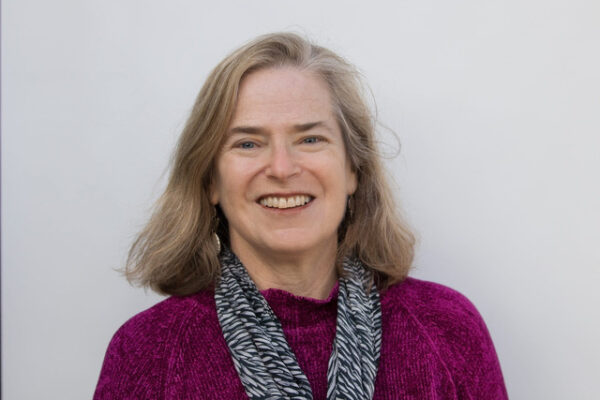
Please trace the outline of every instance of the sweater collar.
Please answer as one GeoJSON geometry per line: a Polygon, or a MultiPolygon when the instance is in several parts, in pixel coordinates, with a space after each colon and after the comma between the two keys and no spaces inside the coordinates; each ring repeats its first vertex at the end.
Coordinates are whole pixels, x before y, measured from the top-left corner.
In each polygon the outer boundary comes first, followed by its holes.
{"type": "Polygon", "coordinates": [[[280,321],[283,327],[290,326],[300,327],[311,326],[321,323],[326,319],[331,317],[335,320],[337,313],[337,300],[339,288],[339,284],[336,282],[328,297],[323,300],[300,296],[298,296],[284,290],[274,288],[261,291],[260,292],[267,301],[269,305],[280,321]]]}

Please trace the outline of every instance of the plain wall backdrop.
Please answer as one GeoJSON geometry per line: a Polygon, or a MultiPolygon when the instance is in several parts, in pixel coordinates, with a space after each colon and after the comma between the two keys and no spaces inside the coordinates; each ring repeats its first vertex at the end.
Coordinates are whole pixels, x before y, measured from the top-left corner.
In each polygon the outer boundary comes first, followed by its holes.
{"type": "Polygon", "coordinates": [[[403,209],[420,238],[413,276],[449,285],[467,295],[480,310],[493,336],[511,399],[598,399],[600,372],[600,120],[600,3],[596,0],[402,0],[394,2],[316,1],[194,1],[6,0],[2,2],[2,392],[5,399],[84,399],[92,396],[108,342],[117,328],[131,316],[160,300],[159,296],[131,287],[114,269],[123,265],[130,244],[164,185],[170,154],[199,89],[211,68],[234,48],[261,33],[284,30],[300,32],[347,57],[361,69],[377,103],[383,152],[392,156],[397,146],[391,128],[401,141],[401,154],[386,161],[403,209]]]}

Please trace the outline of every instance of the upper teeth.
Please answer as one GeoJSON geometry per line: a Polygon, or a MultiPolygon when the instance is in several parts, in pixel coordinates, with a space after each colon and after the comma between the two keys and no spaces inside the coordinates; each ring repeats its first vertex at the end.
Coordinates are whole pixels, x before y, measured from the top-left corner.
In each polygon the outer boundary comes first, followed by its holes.
{"type": "Polygon", "coordinates": [[[278,208],[288,208],[301,206],[309,202],[312,198],[306,195],[295,195],[297,196],[283,197],[276,197],[272,196],[264,197],[260,199],[260,204],[267,207],[278,208]]]}

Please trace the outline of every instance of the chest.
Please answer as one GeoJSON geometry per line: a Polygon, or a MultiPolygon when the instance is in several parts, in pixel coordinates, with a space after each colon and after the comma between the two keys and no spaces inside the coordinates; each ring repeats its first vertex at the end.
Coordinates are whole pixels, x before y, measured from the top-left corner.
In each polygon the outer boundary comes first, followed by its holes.
{"type": "MultiPolygon", "coordinates": [[[[384,318],[382,349],[374,396],[376,400],[392,399],[415,400],[457,399],[456,390],[449,373],[426,338],[422,336],[407,318],[396,315],[392,318],[384,318]]],[[[208,332],[204,328],[203,333],[187,344],[187,349],[181,351],[167,381],[166,399],[242,399],[247,397],[233,364],[226,345],[219,330],[208,332]]],[[[335,334],[335,318],[328,318],[316,326],[300,326],[288,325],[284,326],[284,332],[300,366],[310,382],[315,400],[325,400],[327,388],[327,368],[335,334]]]]}

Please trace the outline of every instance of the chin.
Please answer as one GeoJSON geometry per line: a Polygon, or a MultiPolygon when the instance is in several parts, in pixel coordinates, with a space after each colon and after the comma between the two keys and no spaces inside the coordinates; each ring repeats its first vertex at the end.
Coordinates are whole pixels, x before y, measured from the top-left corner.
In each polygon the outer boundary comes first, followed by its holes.
{"type": "Polygon", "coordinates": [[[323,251],[327,246],[328,240],[314,240],[314,238],[310,238],[305,235],[282,235],[265,243],[265,247],[268,251],[282,255],[287,254],[303,253],[312,251],[313,250],[323,251]]]}
{"type": "Polygon", "coordinates": [[[283,241],[279,241],[275,242],[265,243],[265,249],[270,252],[274,253],[283,254],[287,254],[302,253],[316,247],[315,244],[305,243],[300,242],[296,241],[295,242],[283,241]]]}

